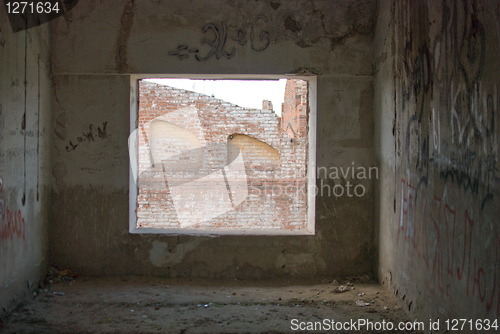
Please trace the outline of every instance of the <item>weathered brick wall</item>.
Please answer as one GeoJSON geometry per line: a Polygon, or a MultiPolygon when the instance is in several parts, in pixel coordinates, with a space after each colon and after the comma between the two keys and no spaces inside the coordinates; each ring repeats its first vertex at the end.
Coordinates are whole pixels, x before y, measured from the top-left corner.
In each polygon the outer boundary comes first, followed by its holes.
{"type": "Polygon", "coordinates": [[[183,228],[216,230],[233,229],[239,230],[258,229],[287,229],[296,230],[305,228],[307,215],[306,169],[307,153],[307,82],[287,84],[287,91],[289,96],[296,92],[300,97],[288,97],[292,101],[300,101],[301,106],[295,106],[287,112],[287,116],[302,135],[290,138],[281,127],[282,120],[271,110],[248,109],[205,95],[141,80],[139,97],[139,169],[137,211],[137,224],[141,227],[183,228]],[[229,165],[241,150],[241,156],[229,165]]]}
{"type": "Polygon", "coordinates": [[[285,96],[283,105],[281,126],[282,128],[290,138],[295,138],[307,136],[307,126],[308,122],[307,118],[308,104],[308,91],[307,82],[302,80],[287,80],[285,91],[285,96]]]}

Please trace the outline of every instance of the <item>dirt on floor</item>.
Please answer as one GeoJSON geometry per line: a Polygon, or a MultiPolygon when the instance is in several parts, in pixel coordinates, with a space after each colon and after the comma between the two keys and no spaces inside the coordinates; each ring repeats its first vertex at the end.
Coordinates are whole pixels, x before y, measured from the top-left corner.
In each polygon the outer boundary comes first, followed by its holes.
{"type": "MultiPolygon", "coordinates": [[[[79,278],[68,281],[53,282],[41,287],[32,301],[28,302],[0,318],[0,333],[217,333],[387,333],[390,322],[396,330],[399,323],[410,321],[393,296],[379,285],[364,278],[354,278],[313,280],[229,281],[198,279],[173,279],[134,277],[115,277],[111,278],[79,278]]],[[[391,332],[417,333],[417,331],[408,330],[391,332]]]]}

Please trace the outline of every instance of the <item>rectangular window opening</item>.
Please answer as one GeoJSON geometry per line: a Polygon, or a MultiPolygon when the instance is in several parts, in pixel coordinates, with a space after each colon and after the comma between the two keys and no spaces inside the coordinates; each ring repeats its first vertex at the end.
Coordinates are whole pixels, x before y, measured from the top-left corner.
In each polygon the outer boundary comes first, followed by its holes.
{"type": "Polygon", "coordinates": [[[131,77],[131,133],[129,138],[130,172],[129,212],[131,233],[201,234],[270,235],[313,235],[315,231],[314,221],[315,197],[316,77],[281,76],[227,78],[207,77],[170,78],[141,75],[131,77]]]}

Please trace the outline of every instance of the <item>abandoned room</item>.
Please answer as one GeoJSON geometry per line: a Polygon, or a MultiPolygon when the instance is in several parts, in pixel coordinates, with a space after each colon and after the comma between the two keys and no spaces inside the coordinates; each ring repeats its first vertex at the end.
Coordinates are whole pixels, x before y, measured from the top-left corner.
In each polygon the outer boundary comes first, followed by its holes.
{"type": "Polygon", "coordinates": [[[288,333],[299,332],[360,333],[492,333],[500,331],[500,173],[498,164],[500,117],[497,111],[500,97],[500,2],[495,0],[187,0],[61,0],[24,2],[4,0],[0,8],[0,333],[288,333]]]}

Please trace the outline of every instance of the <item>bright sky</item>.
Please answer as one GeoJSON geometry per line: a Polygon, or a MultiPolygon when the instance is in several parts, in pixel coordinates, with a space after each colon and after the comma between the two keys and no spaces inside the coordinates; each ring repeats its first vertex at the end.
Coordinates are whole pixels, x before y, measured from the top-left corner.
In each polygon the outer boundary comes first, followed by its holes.
{"type": "Polygon", "coordinates": [[[274,110],[278,116],[281,116],[281,106],[284,100],[284,95],[286,79],[274,80],[205,80],[183,79],[146,79],[149,81],[174,87],[201,93],[218,98],[243,107],[249,108],[262,109],[262,100],[271,100],[273,105],[274,110]]]}

